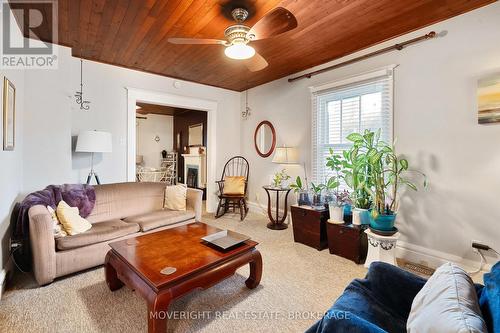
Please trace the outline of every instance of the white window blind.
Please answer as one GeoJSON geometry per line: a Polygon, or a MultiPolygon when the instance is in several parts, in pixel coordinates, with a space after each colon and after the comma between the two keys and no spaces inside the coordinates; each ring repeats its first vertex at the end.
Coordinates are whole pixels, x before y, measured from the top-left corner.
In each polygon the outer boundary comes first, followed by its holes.
{"type": "Polygon", "coordinates": [[[342,154],[342,150],[347,150],[353,145],[345,138],[352,132],[362,132],[366,129],[375,130],[381,129],[381,140],[391,144],[393,135],[393,118],[392,114],[393,100],[393,67],[378,71],[328,85],[311,89],[312,95],[312,181],[321,183],[333,176],[333,172],[325,166],[330,147],[337,153],[342,154]]]}

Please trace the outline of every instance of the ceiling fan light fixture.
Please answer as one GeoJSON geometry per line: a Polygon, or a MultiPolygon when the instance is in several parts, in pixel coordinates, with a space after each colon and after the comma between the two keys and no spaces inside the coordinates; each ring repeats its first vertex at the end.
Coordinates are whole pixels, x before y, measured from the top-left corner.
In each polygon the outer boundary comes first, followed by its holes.
{"type": "Polygon", "coordinates": [[[255,54],[256,53],[254,48],[246,44],[234,44],[226,48],[224,52],[226,56],[232,59],[241,60],[252,58],[255,54]]]}

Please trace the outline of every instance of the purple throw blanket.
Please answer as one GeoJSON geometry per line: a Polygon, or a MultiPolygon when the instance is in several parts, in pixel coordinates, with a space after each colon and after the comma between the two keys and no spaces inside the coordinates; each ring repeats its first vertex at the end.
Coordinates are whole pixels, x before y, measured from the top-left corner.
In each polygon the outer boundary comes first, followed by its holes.
{"type": "Polygon", "coordinates": [[[96,199],[94,188],[90,185],[82,184],[65,184],[63,185],[48,185],[45,189],[31,193],[22,201],[19,208],[19,212],[14,230],[14,237],[17,239],[24,239],[28,238],[28,230],[29,222],[28,211],[33,206],[37,205],[50,206],[55,209],[60,201],[63,200],[71,207],[78,207],[80,215],[85,218],[89,215],[94,207],[96,199]]]}

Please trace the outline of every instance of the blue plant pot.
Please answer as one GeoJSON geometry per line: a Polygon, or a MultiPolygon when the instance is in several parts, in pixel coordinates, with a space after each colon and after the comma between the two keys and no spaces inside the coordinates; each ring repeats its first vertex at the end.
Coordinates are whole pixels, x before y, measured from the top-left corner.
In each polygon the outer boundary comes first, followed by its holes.
{"type": "Polygon", "coordinates": [[[374,219],[372,215],[373,214],[369,214],[370,218],[370,227],[377,230],[384,231],[390,231],[394,230],[394,226],[396,218],[396,214],[390,215],[379,215],[374,219]]]}
{"type": "Polygon", "coordinates": [[[347,204],[344,207],[344,215],[352,215],[352,206],[347,204]]]}

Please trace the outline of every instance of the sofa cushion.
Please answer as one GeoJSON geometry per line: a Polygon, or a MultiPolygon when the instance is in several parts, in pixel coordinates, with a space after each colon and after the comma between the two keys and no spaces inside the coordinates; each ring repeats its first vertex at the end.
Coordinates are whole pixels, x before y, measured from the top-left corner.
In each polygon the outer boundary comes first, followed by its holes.
{"type": "Polygon", "coordinates": [[[137,223],[140,227],[143,232],[151,230],[156,228],[189,220],[195,217],[194,211],[177,211],[165,209],[166,210],[159,210],[130,217],[125,218],[124,221],[128,223],[137,223]]]}
{"type": "Polygon", "coordinates": [[[120,219],[162,209],[164,203],[165,183],[138,183],[131,182],[125,183],[95,185],[96,202],[94,208],[91,213],[86,219],[91,223],[120,219]]]}
{"type": "Polygon", "coordinates": [[[438,268],[421,290],[414,298],[407,323],[407,331],[410,333],[416,332],[421,333],[431,333],[435,332],[444,333],[478,333],[487,332],[486,324],[481,315],[481,311],[479,307],[476,289],[472,280],[463,269],[451,263],[447,263],[438,268]]]}
{"type": "Polygon", "coordinates": [[[56,240],[57,248],[60,250],[68,250],[115,239],[124,236],[138,232],[140,230],[139,225],[132,223],[126,223],[120,220],[111,220],[93,224],[91,229],[83,233],[72,236],[61,237],[56,240]]]}
{"type": "Polygon", "coordinates": [[[182,184],[166,186],[165,191],[165,195],[164,208],[172,210],[181,211],[186,211],[186,197],[187,189],[186,185],[182,184]]]}

